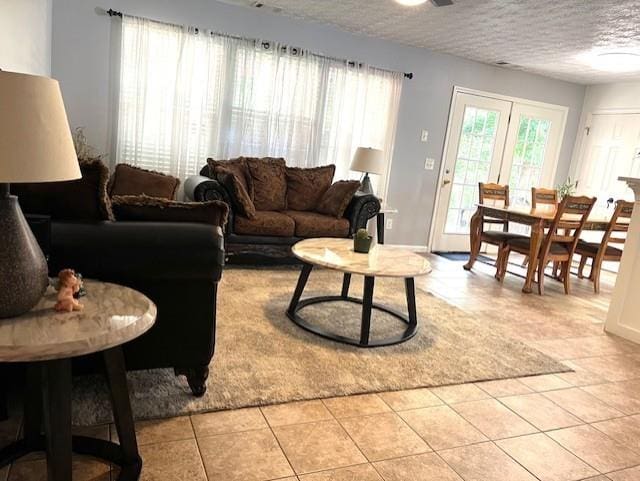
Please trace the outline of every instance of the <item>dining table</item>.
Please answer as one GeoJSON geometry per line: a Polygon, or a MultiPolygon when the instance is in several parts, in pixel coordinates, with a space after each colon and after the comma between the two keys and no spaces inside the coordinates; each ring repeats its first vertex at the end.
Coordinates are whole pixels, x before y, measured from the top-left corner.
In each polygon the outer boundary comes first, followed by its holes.
{"type": "MultiPolygon", "coordinates": [[[[527,272],[525,282],[522,289],[522,293],[531,293],[537,267],[537,259],[545,234],[544,230],[551,225],[556,214],[556,206],[547,204],[534,208],[527,206],[501,206],[486,204],[476,204],[477,208],[470,221],[470,253],[469,260],[464,266],[464,270],[471,270],[480,253],[481,243],[481,237],[486,219],[495,220],[504,220],[515,223],[530,226],[531,230],[531,236],[530,249],[528,257],[531,261],[527,263],[527,272]]],[[[591,214],[585,223],[583,230],[596,231],[605,231],[609,225],[609,220],[600,215],[591,214]]],[[[569,222],[572,218],[568,215],[562,219],[569,222]]],[[[562,223],[558,226],[562,228],[562,223]]]]}

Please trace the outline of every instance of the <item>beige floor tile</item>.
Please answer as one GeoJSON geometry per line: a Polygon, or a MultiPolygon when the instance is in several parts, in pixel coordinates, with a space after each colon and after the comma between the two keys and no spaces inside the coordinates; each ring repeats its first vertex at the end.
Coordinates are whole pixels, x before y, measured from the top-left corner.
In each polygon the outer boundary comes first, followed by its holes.
{"type": "Polygon", "coordinates": [[[379,395],[383,400],[387,404],[395,411],[399,411],[429,407],[443,404],[443,402],[428,389],[425,388],[419,389],[381,393],[379,395]]]}
{"type": "Polygon", "coordinates": [[[369,461],[377,461],[397,457],[423,453],[431,450],[423,440],[395,413],[384,413],[370,416],[348,418],[340,421],[343,427],[369,461]]]}
{"type": "MultiPolygon", "coordinates": [[[[110,481],[110,465],[88,458],[78,457],[73,459],[73,481],[110,481]]],[[[28,461],[15,464],[11,467],[8,479],[10,481],[47,481],[47,468],[45,459],[28,461]]]]}
{"type": "Polygon", "coordinates": [[[381,413],[391,411],[391,409],[377,394],[366,394],[362,395],[331,398],[322,400],[331,413],[337,418],[343,418],[381,413]]]}
{"type": "Polygon", "coordinates": [[[516,379],[507,379],[503,380],[488,381],[474,384],[493,397],[503,397],[529,393],[533,392],[531,389],[516,379]]]}
{"type": "Polygon", "coordinates": [[[571,361],[578,366],[594,373],[607,381],[612,382],[621,381],[640,378],[640,361],[631,356],[601,356],[594,357],[575,359],[571,361]]]}
{"type": "Polygon", "coordinates": [[[486,399],[490,397],[487,393],[473,384],[461,384],[459,385],[455,385],[432,388],[431,391],[442,400],[448,404],[475,400],[486,399]]]}
{"type": "Polygon", "coordinates": [[[636,383],[619,382],[621,383],[609,383],[583,387],[582,389],[608,404],[609,405],[628,415],[640,413],[640,391],[636,383]]]}
{"type": "Polygon", "coordinates": [[[579,418],[585,422],[590,423],[622,416],[625,415],[616,409],[609,406],[595,397],[579,388],[572,388],[563,390],[545,392],[543,395],[572,414],[579,418]]]}
{"type": "Polygon", "coordinates": [[[573,370],[573,372],[558,373],[557,376],[568,383],[577,387],[604,383],[606,381],[601,377],[592,372],[577,365],[571,361],[562,361],[565,365],[573,370]]]}
{"type": "Polygon", "coordinates": [[[482,443],[443,451],[438,454],[464,479],[468,481],[536,481],[533,476],[492,443],[482,443]]]}
{"type": "Polygon", "coordinates": [[[608,478],[612,481],[636,481],[640,480],[640,466],[632,468],[610,473],[608,474],[608,478]]]}
{"type": "Polygon", "coordinates": [[[444,449],[486,441],[487,439],[482,433],[448,406],[436,406],[420,409],[400,412],[399,414],[411,428],[419,434],[429,445],[432,449],[437,450],[444,449]]]}
{"type": "MultiPolygon", "coordinates": [[[[194,438],[194,434],[189,416],[177,417],[158,420],[139,421],[135,423],[135,428],[138,445],[142,445],[160,442],[166,442],[190,439],[194,438]]],[[[118,439],[115,426],[111,426],[112,438],[116,443],[118,439]]]]}
{"type": "Polygon", "coordinates": [[[604,475],[601,475],[597,476],[584,479],[583,481],[611,481],[611,478],[608,477],[604,475]]]}
{"type": "Polygon", "coordinates": [[[214,412],[190,416],[192,421],[196,436],[198,437],[261,429],[267,428],[268,426],[259,408],[244,409],[214,412]]]}
{"type": "Polygon", "coordinates": [[[343,468],[305,475],[299,477],[300,481],[383,481],[383,480],[373,467],[372,465],[368,464],[360,465],[343,468]]]}
{"type": "Polygon", "coordinates": [[[249,431],[224,434],[199,438],[198,443],[209,481],[259,481],[275,479],[290,476],[294,474],[271,430],[267,429],[249,431]]]}
{"type": "Polygon", "coordinates": [[[574,454],[602,473],[623,469],[640,464],[640,456],[622,444],[610,438],[591,426],[584,425],[546,433],[552,438],[574,454]]]}
{"type": "Polygon", "coordinates": [[[640,415],[630,417],[618,418],[596,423],[591,425],[608,436],[640,454],[640,415]]]}
{"type": "Polygon", "coordinates": [[[206,481],[206,476],[196,441],[193,439],[145,445],[140,447],[140,453],[143,460],[143,468],[140,481],[148,481],[170,480],[175,481],[206,481]]]}
{"type": "Polygon", "coordinates": [[[519,378],[518,380],[534,391],[537,392],[547,391],[571,387],[569,383],[554,375],[546,375],[534,376],[519,378]]]}
{"type": "Polygon", "coordinates": [[[348,435],[336,420],[277,427],[273,428],[275,434],[287,457],[297,474],[302,474],[366,463],[366,459],[348,435]]]}
{"type": "Polygon", "coordinates": [[[488,399],[486,400],[474,401],[456,404],[451,407],[490,439],[498,439],[534,433],[539,432],[536,428],[520,417],[495,399],[488,399]]]}
{"type": "Polygon", "coordinates": [[[321,400],[314,400],[275,405],[260,408],[268,422],[272,426],[278,426],[328,420],[333,418],[331,414],[321,400]]]}
{"type": "Polygon", "coordinates": [[[570,481],[581,480],[585,478],[598,475],[596,471],[544,434],[541,433],[497,441],[498,446],[538,478],[542,481],[570,481]]]}
{"type": "Polygon", "coordinates": [[[582,423],[579,419],[575,417],[568,412],[540,394],[537,393],[533,394],[500,398],[500,402],[504,404],[510,409],[540,430],[544,431],[577,425],[582,423]]]}
{"type": "Polygon", "coordinates": [[[406,457],[379,462],[374,463],[375,468],[383,475],[385,481],[425,481],[429,480],[440,481],[463,481],[436,453],[427,453],[422,455],[406,457]]]}

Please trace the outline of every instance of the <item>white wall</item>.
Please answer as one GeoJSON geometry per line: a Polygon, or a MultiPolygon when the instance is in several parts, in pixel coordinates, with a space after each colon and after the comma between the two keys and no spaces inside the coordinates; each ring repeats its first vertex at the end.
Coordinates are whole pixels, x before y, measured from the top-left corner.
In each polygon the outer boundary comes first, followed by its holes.
{"type": "Polygon", "coordinates": [[[585,130],[589,123],[590,117],[595,111],[604,110],[632,110],[640,112],[640,82],[622,82],[606,84],[591,85],[586,88],[585,96],[574,148],[570,170],[570,173],[573,177],[580,163],[581,147],[585,137],[585,130]]]}
{"type": "MultiPolygon", "coordinates": [[[[415,73],[414,80],[405,80],[400,109],[397,135],[389,188],[388,203],[400,210],[394,219],[393,230],[387,232],[387,242],[408,245],[425,245],[428,237],[452,91],[455,85],[507,95],[568,106],[569,112],[565,138],[561,150],[558,178],[565,178],[568,169],[585,90],[583,86],[491,66],[390,42],[352,35],[330,27],[271,14],[264,11],[233,6],[210,0],[109,0],[103,7],[174,23],[184,23],[249,37],[271,39],[300,46],[327,55],[358,60],[384,68],[415,73]],[[427,171],[423,169],[425,157],[436,158],[435,170],[427,171]],[[430,131],[428,144],[419,142],[422,128],[430,131]]],[[[109,88],[110,68],[109,64],[111,25],[116,22],[96,12],[95,3],[84,0],[54,0],[53,25],[53,76],[60,79],[71,126],[85,126],[89,141],[104,152],[108,150],[110,95],[109,88]]]]}
{"type": "Polygon", "coordinates": [[[52,0],[0,0],[0,69],[10,71],[49,76],[51,71],[52,4],[52,0]]]}

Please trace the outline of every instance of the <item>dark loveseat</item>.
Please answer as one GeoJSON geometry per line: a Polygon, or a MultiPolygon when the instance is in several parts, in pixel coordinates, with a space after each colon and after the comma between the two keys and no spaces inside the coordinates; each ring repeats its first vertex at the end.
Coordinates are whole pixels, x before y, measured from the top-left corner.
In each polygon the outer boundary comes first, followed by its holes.
{"type": "Polygon", "coordinates": [[[229,215],[225,233],[225,244],[227,260],[231,262],[264,258],[283,261],[291,258],[291,246],[302,239],[312,237],[350,237],[360,228],[366,228],[368,220],[374,217],[380,210],[380,200],[373,195],[355,192],[352,196],[340,219],[313,211],[304,211],[288,209],[263,211],[257,210],[255,219],[249,219],[240,213],[234,194],[211,170],[210,165],[206,165],[200,170],[200,175],[192,176],[185,181],[184,190],[186,198],[193,201],[222,201],[229,205],[229,215]]]}

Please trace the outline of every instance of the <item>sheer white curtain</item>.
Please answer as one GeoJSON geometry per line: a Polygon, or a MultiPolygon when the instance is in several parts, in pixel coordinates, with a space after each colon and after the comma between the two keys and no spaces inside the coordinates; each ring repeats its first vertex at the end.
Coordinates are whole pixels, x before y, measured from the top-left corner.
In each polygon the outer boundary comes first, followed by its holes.
{"type": "MultiPolygon", "coordinates": [[[[282,156],[289,165],[308,167],[333,163],[337,165],[336,179],[357,175],[349,172],[350,159],[358,145],[379,148],[385,152],[389,165],[393,148],[403,75],[365,66],[355,66],[277,43],[240,39],[124,15],[122,25],[120,90],[115,160],[169,173],[183,178],[197,172],[207,157],[222,159],[240,156],[282,156]]],[[[388,176],[381,176],[378,193],[383,194],[388,176]]]]}

